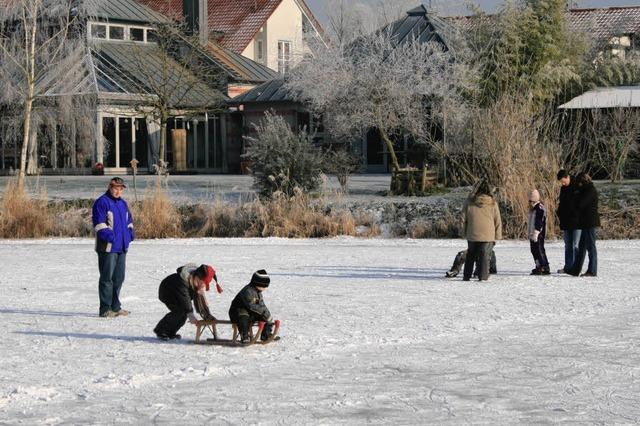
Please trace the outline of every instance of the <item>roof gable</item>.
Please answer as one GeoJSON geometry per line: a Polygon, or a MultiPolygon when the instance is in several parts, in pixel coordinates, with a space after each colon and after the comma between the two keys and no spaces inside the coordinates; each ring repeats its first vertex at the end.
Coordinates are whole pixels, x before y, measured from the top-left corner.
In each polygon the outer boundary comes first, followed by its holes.
{"type": "MultiPolygon", "coordinates": [[[[210,30],[221,33],[221,37],[218,41],[222,46],[241,54],[278,7],[282,4],[282,0],[208,0],[208,24],[210,30]]],[[[142,3],[165,15],[178,20],[182,20],[182,0],[138,0],[142,3]]],[[[295,0],[296,4],[320,33],[321,27],[304,0],[295,0]]]]}

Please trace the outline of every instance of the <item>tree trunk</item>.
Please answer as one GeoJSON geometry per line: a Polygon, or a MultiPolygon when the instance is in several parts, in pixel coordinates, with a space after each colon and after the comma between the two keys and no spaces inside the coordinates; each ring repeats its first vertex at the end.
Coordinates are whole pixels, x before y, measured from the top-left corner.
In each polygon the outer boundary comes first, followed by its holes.
{"type": "Polygon", "coordinates": [[[386,145],[390,155],[391,155],[392,165],[393,169],[395,170],[399,170],[400,168],[393,144],[388,135],[383,129],[380,125],[378,129],[386,145]]]}
{"type": "Polygon", "coordinates": [[[27,152],[29,143],[35,90],[35,71],[36,49],[36,40],[38,20],[37,14],[33,13],[31,17],[30,27],[28,33],[28,37],[25,37],[25,45],[28,57],[26,59],[26,76],[27,90],[24,108],[23,137],[23,143],[21,149],[21,158],[18,185],[20,189],[24,188],[26,172],[27,158],[27,152]]]}
{"type": "Polygon", "coordinates": [[[162,170],[163,174],[165,169],[167,168],[166,157],[167,135],[167,119],[163,117],[161,118],[160,135],[159,160],[159,166],[162,170]]]}
{"type": "Polygon", "coordinates": [[[29,175],[34,175],[38,173],[39,163],[38,154],[37,135],[38,131],[37,127],[33,125],[33,120],[30,127],[30,134],[28,148],[28,156],[26,174],[29,175]]]}
{"type": "Polygon", "coordinates": [[[25,102],[24,109],[23,134],[23,139],[21,148],[20,159],[19,179],[18,181],[19,189],[24,187],[26,173],[27,155],[30,137],[31,127],[31,123],[33,100],[29,96],[25,102]]]}

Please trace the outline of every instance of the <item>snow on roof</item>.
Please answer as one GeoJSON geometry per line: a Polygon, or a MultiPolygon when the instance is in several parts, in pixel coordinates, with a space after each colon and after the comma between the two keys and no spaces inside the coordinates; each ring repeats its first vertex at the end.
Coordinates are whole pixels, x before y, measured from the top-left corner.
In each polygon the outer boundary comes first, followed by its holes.
{"type": "Polygon", "coordinates": [[[599,88],[588,91],[564,104],[559,107],[561,109],[584,109],[607,108],[632,107],[640,107],[640,86],[622,86],[616,87],[599,88]]]}

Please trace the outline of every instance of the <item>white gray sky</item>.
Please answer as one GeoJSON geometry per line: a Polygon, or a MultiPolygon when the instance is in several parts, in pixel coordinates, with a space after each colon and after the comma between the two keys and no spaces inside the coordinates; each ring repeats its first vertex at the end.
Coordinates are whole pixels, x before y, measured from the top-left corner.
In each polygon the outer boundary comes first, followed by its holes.
{"type": "MultiPolygon", "coordinates": [[[[469,0],[430,0],[422,0],[415,0],[415,5],[422,3],[428,6],[431,2],[431,7],[435,9],[442,15],[453,15],[468,14],[469,8],[466,6],[471,3],[476,4],[488,11],[496,10],[499,6],[503,4],[504,0],[478,0],[470,2],[469,0]]],[[[579,7],[586,7],[584,8],[597,7],[628,6],[640,6],[640,0],[580,0],[572,2],[579,7]]],[[[321,22],[325,24],[326,20],[328,0],[306,0],[308,4],[321,22]]],[[[353,0],[353,4],[358,3],[370,6],[375,8],[381,3],[392,5],[399,3],[412,2],[409,0],[353,0]]]]}

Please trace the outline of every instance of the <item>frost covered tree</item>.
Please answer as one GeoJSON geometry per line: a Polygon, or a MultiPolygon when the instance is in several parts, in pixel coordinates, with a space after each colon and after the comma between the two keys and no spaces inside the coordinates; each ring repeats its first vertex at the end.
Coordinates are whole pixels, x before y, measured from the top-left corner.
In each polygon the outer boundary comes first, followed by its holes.
{"type": "Polygon", "coordinates": [[[254,185],[261,195],[268,197],[277,192],[290,196],[294,195],[297,189],[306,192],[316,189],[319,185],[324,159],[322,153],[313,145],[312,138],[305,130],[294,132],[284,118],[267,112],[260,124],[256,126],[257,137],[246,137],[249,143],[245,157],[250,159],[253,164],[251,168],[254,179],[254,185]]]}
{"type": "Polygon", "coordinates": [[[393,141],[395,135],[406,135],[419,142],[430,142],[433,129],[433,121],[441,118],[444,111],[453,106],[457,107],[463,104],[462,93],[473,84],[468,68],[463,61],[458,60],[452,49],[437,42],[422,43],[415,35],[411,34],[400,42],[394,36],[390,26],[374,33],[358,35],[351,40],[347,38],[328,45],[317,44],[312,47],[312,54],[306,58],[291,72],[286,81],[287,88],[314,111],[324,114],[326,127],[331,136],[336,138],[353,136],[365,129],[378,129],[390,155],[393,170],[400,168],[393,141]]]}
{"type": "Polygon", "coordinates": [[[44,99],[47,92],[55,82],[69,77],[70,64],[81,59],[83,48],[79,16],[89,16],[95,8],[93,1],[63,0],[5,0],[0,12],[0,104],[8,107],[15,106],[15,114],[21,122],[21,131],[22,143],[20,153],[19,185],[23,186],[27,168],[29,150],[36,153],[37,127],[34,118],[34,106],[37,101],[44,99]]]}

